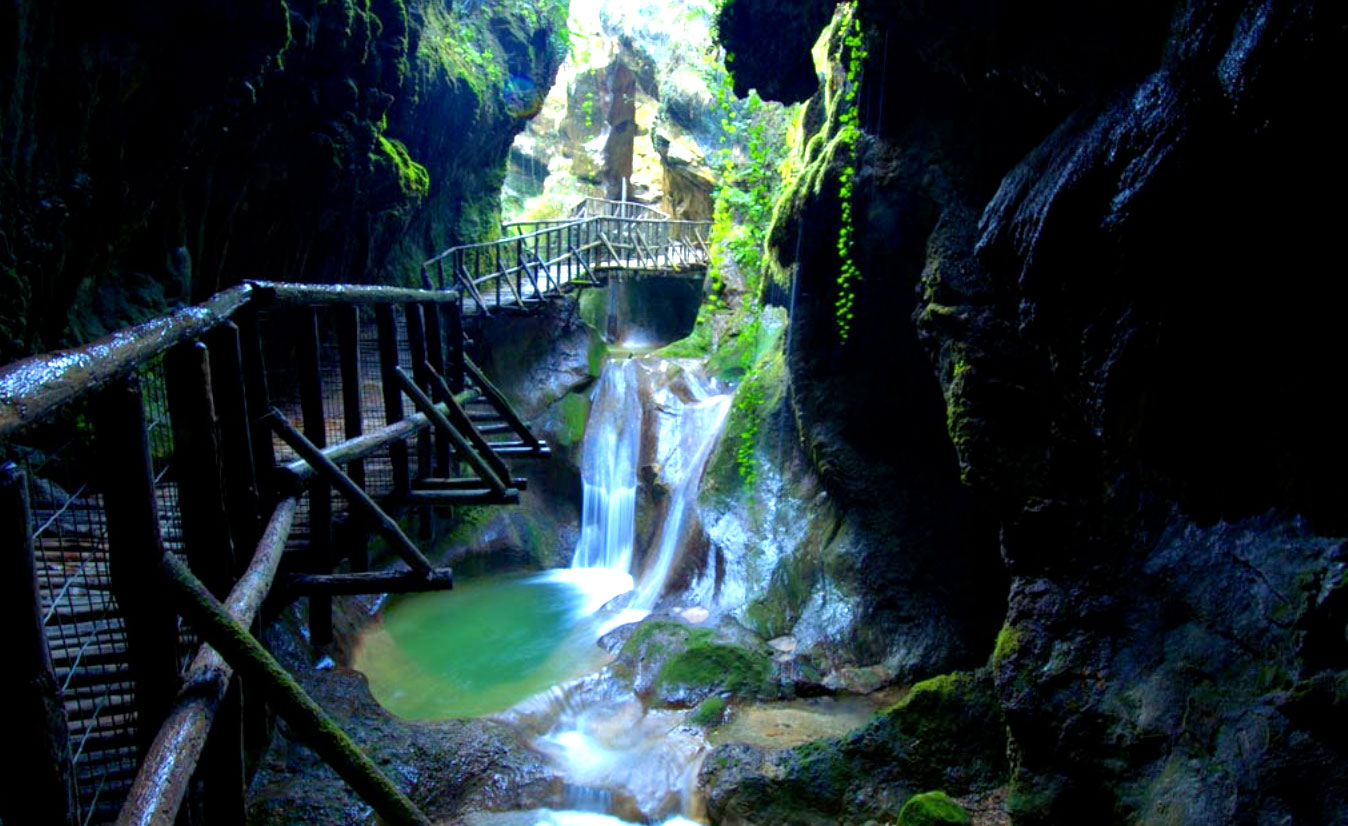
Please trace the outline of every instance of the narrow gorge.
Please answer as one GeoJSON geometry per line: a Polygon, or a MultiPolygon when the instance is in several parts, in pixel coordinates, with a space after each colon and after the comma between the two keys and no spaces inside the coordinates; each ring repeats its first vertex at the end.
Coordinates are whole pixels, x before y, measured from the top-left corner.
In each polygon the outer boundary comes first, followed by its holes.
{"type": "Polygon", "coordinates": [[[555,826],[1329,826],[1348,822],[1348,449],[1332,385],[1348,353],[1334,316],[1345,291],[1332,252],[1348,168],[1332,112],[1348,81],[1348,5],[1317,0],[1042,0],[667,0],[268,0],[78,4],[14,0],[0,19],[0,530],[9,532],[0,578],[15,672],[5,695],[18,767],[0,774],[0,824],[555,826]]]}

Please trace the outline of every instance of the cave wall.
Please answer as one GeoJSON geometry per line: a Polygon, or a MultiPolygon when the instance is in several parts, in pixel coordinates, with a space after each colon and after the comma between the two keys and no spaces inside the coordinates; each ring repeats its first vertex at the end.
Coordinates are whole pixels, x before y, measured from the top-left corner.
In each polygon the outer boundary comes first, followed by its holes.
{"type": "MultiPolygon", "coordinates": [[[[793,306],[790,358],[793,406],[816,467],[845,502],[884,493],[898,534],[912,536],[911,512],[930,525],[959,477],[975,526],[983,514],[994,533],[969,535],[968,580],[1009,583],[1009,609],[991,663],[1013,750],[1010,806],[1016,823],[1329,823],[1348,818],[1342,724],[1348,676],[1343,579],[1344,434],[1330,393],[1345,347],[1333,318],[1345,289],[1328,273],[1343,209],[1330,197],[1348,178],[1330,118],[1345,81],[1345,9],[1311,0],[1073,4],[974,0],[944,4],[860,3],[865,49],[856,101],[860,135],[850,150],[837,109],[851,46],[843,46],[823,87],[796,81],[814,34],[800,30],[829,4],[733,0],[722,10],[720,36],[734,58],[736,86],[809,101],[807,167],[780,208],[768,247],[777,282],[766,297],[793,306]],[[854,169],[855,258],[861,271],[849,337],[838,335],[840,193],[848,167],[854,169]],[[794,21],[778,38],[758,37],[767,21],[794,21]]],[[[875,550],[878,559],[904,554],[901,541],[875,550]]]]}
{"type": "Polygon", "coordinates": [[[498,0],[476,5],[466,14],[436,0],[210,2],[179,4],[145,1],[97,6],[20,1],[0,9],[0,35],[7,43],[0,65],[4,149],[0,180],[0,359],[90,338],[253,277],[301,281],[419,283],[419,261],[438,248],[498,231],[497,196],[510,141],[532,111],[530,97],[549,87],[561,57],[565,4],[547,0],[498,0]]]}

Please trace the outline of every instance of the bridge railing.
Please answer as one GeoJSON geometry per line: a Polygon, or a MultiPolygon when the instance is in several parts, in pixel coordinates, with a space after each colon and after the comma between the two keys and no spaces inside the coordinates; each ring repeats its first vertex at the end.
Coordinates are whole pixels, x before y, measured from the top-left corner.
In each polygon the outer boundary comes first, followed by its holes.
{"type": "MultiPolygon", "coordinates": [[[[11,739],[26,758],[0,778],[0,819],[29,822],[9,806],[20,802],[52,824],[172,824],[190,783],[202,783],[214,800],[244,801],[241,736],[243,715],[265,704],[239,696],[240,652],[199,646],[210,630],[166,583],[166,572],[180,558],[245,629],[266,596],[307,599],[309,631],[316,646],[331,637],[331,596],[444,588],[449,580],[406,544],[399,551],[387,526],[371,515],[386,503],[500,503],[519,495],[511,478],[497,496],[476,478],[451,479],[460,462],[503,468],[493,454],[545,455],[546,447],[525,434],[465,352],[456,292],[250,282],[192,306],[79,347],[0,366],[0,604],[13,647],[6,697],[12,701],[11,739]],[[373,572],[365,538],[377,530],[409,567],[373,572]],[[467,446],[452,435],[479,431],[465,420],[508,440],[467,446]],[[454,408],[487,400],[498,413],[454,408]],[[212,750],[221,759],[198,761],[211,731],[212,750]],[[283,551],[292,564],[278,573],[283,551]],[[440,424],[457,413],[459,425],[440,424]]],[[[421,823],[366,797],[389,823],[421,823]]],[[[211,822],[243,823],[242,810],[215,812],[211,822]]],[[[272,684],[249,675],[247,690],[272,684]]]]}
{"type": "Polygon", "coordinates": [[[712,222],[672,220],[651,206],[599,201],[596,209],[613,209],[621,215],[599,215],[579,218],[515,222],[505,225],[502,239],[450,248],[426,261],[422,268],[423,288],[460,289],[462,311],[488,313],[500,308],[513,307],[521,309],[576,287],[596,285],[604,273],[614,270],[681,272],[706,266],[709,260],[708,237],[712,222]]]}

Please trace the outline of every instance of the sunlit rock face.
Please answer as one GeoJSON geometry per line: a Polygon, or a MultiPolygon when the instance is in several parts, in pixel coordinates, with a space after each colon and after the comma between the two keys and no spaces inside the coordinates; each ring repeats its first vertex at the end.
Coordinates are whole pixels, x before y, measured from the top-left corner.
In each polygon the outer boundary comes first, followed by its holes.
{"type": "Polygon", "coordinates": [[[301,281],[419,284],[419,262],[439,247],[498,231],[498,195],[510,142],[550,86],[561,58],[565,3],[492,0],[450,13],[443,2],[379,0],[370,3],[293,0],[286,2],[139,3],[133,9],[82,9],[75,15],[52,3],[19,2],[0,15],[0,31],[14,47],[0,66],[0,95],[6,102],[0,225],[0,357],[86,339],[253,277],[301,281]]]}
{"type": "MultiPolygon", "coordinates": [[[[1348,813],[1340,735],[1347,658],[1342,608],[1343,532],[1345,434],[1322,376],[1336,373],[1346,350],[1330,315],[1343,301],[1341,281],[1320,277],[1344,210],[1316,196],[1348,181],[1325,102],[1340,92],[1345,74],[1345,10],[1316,2],[970,3],[859,4],[868,37],[856,154],[830,155],[796,195],[769,241],[795,301],[790,352],[796,411],[812,455],[850,472],[849,456],[892,469],[906,490],[920,485],[905,475],[941,450],[995,527],[969,577],[1011,575],[1010,608],[993,660],[996,687],[1013,743],[1012,812],[1020,824],[1109,821],[1197,824],[1342,821],[1348,813]],[[859,284],[851,339],[841,348],[836,334],[837,252],[810,239],[838,237],[840,171],[854,164],[859,284]],[[885,411],[890,427],[865,426],[867,411],[885,411]]],[[[775,50],[806,36],[786,33],[769,45],[734,25],[723,29],[742,84],[783,75],[775,50]]],[[[731,0],[721,18],[767,22],[782,5],[766,0],[731,0]]],[[[805,121],[827,148],[840,127],[818,97],[805,121]]]]}
{"type": "Polygon", "coordinates": [[[584,196],[633,199],[653,204],[676,217],[701,220],[710,218],[714,177],[706,158],[719,147],[722,136],[714,89],[709,87],[712,3],[701,0],[681,0],[671,3],[622,3],[615,0],[588,0],[571,4],[571,52],[543,106],[543,114],[514,143],[503,203],[508,218],[556,217],[567,212],[584,196]]]}

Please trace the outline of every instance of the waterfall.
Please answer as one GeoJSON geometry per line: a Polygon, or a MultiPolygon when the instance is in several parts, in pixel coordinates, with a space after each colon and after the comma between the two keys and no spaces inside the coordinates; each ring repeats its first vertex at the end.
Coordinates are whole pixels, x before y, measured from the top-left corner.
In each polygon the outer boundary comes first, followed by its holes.
{"type": "Polygon", "coordinates": [[[595,393],[582,447],[582,471],[583,493],[581,534],[571,568],[602,568],[630,573],[634,542],[637,465],[640,452],[642,409],[638,391],[637,363],[627,360],[606,362],[595,393]]]}
{"type": "MultiPolygon", "coordinates": [[[[583,493],[581,534],[572,563],[571,569],[605,569],[633,576],[637,474],[643,426],[643,409],[640,391],[642,361],[630,358],[607,362],[597,385],[583,443],[582,470],[583,493]]],[[[669,495],[664,518],[624,618],[629,621],[654,609],[679,549],[688,504],[695,499],[701,477],[730,409],[730,395],[716,394],[689,371],[681,371],[674,382],[662,382],[651,392],[657,413],[655,455],[660,466],[660,479],[669,495]]]]}

